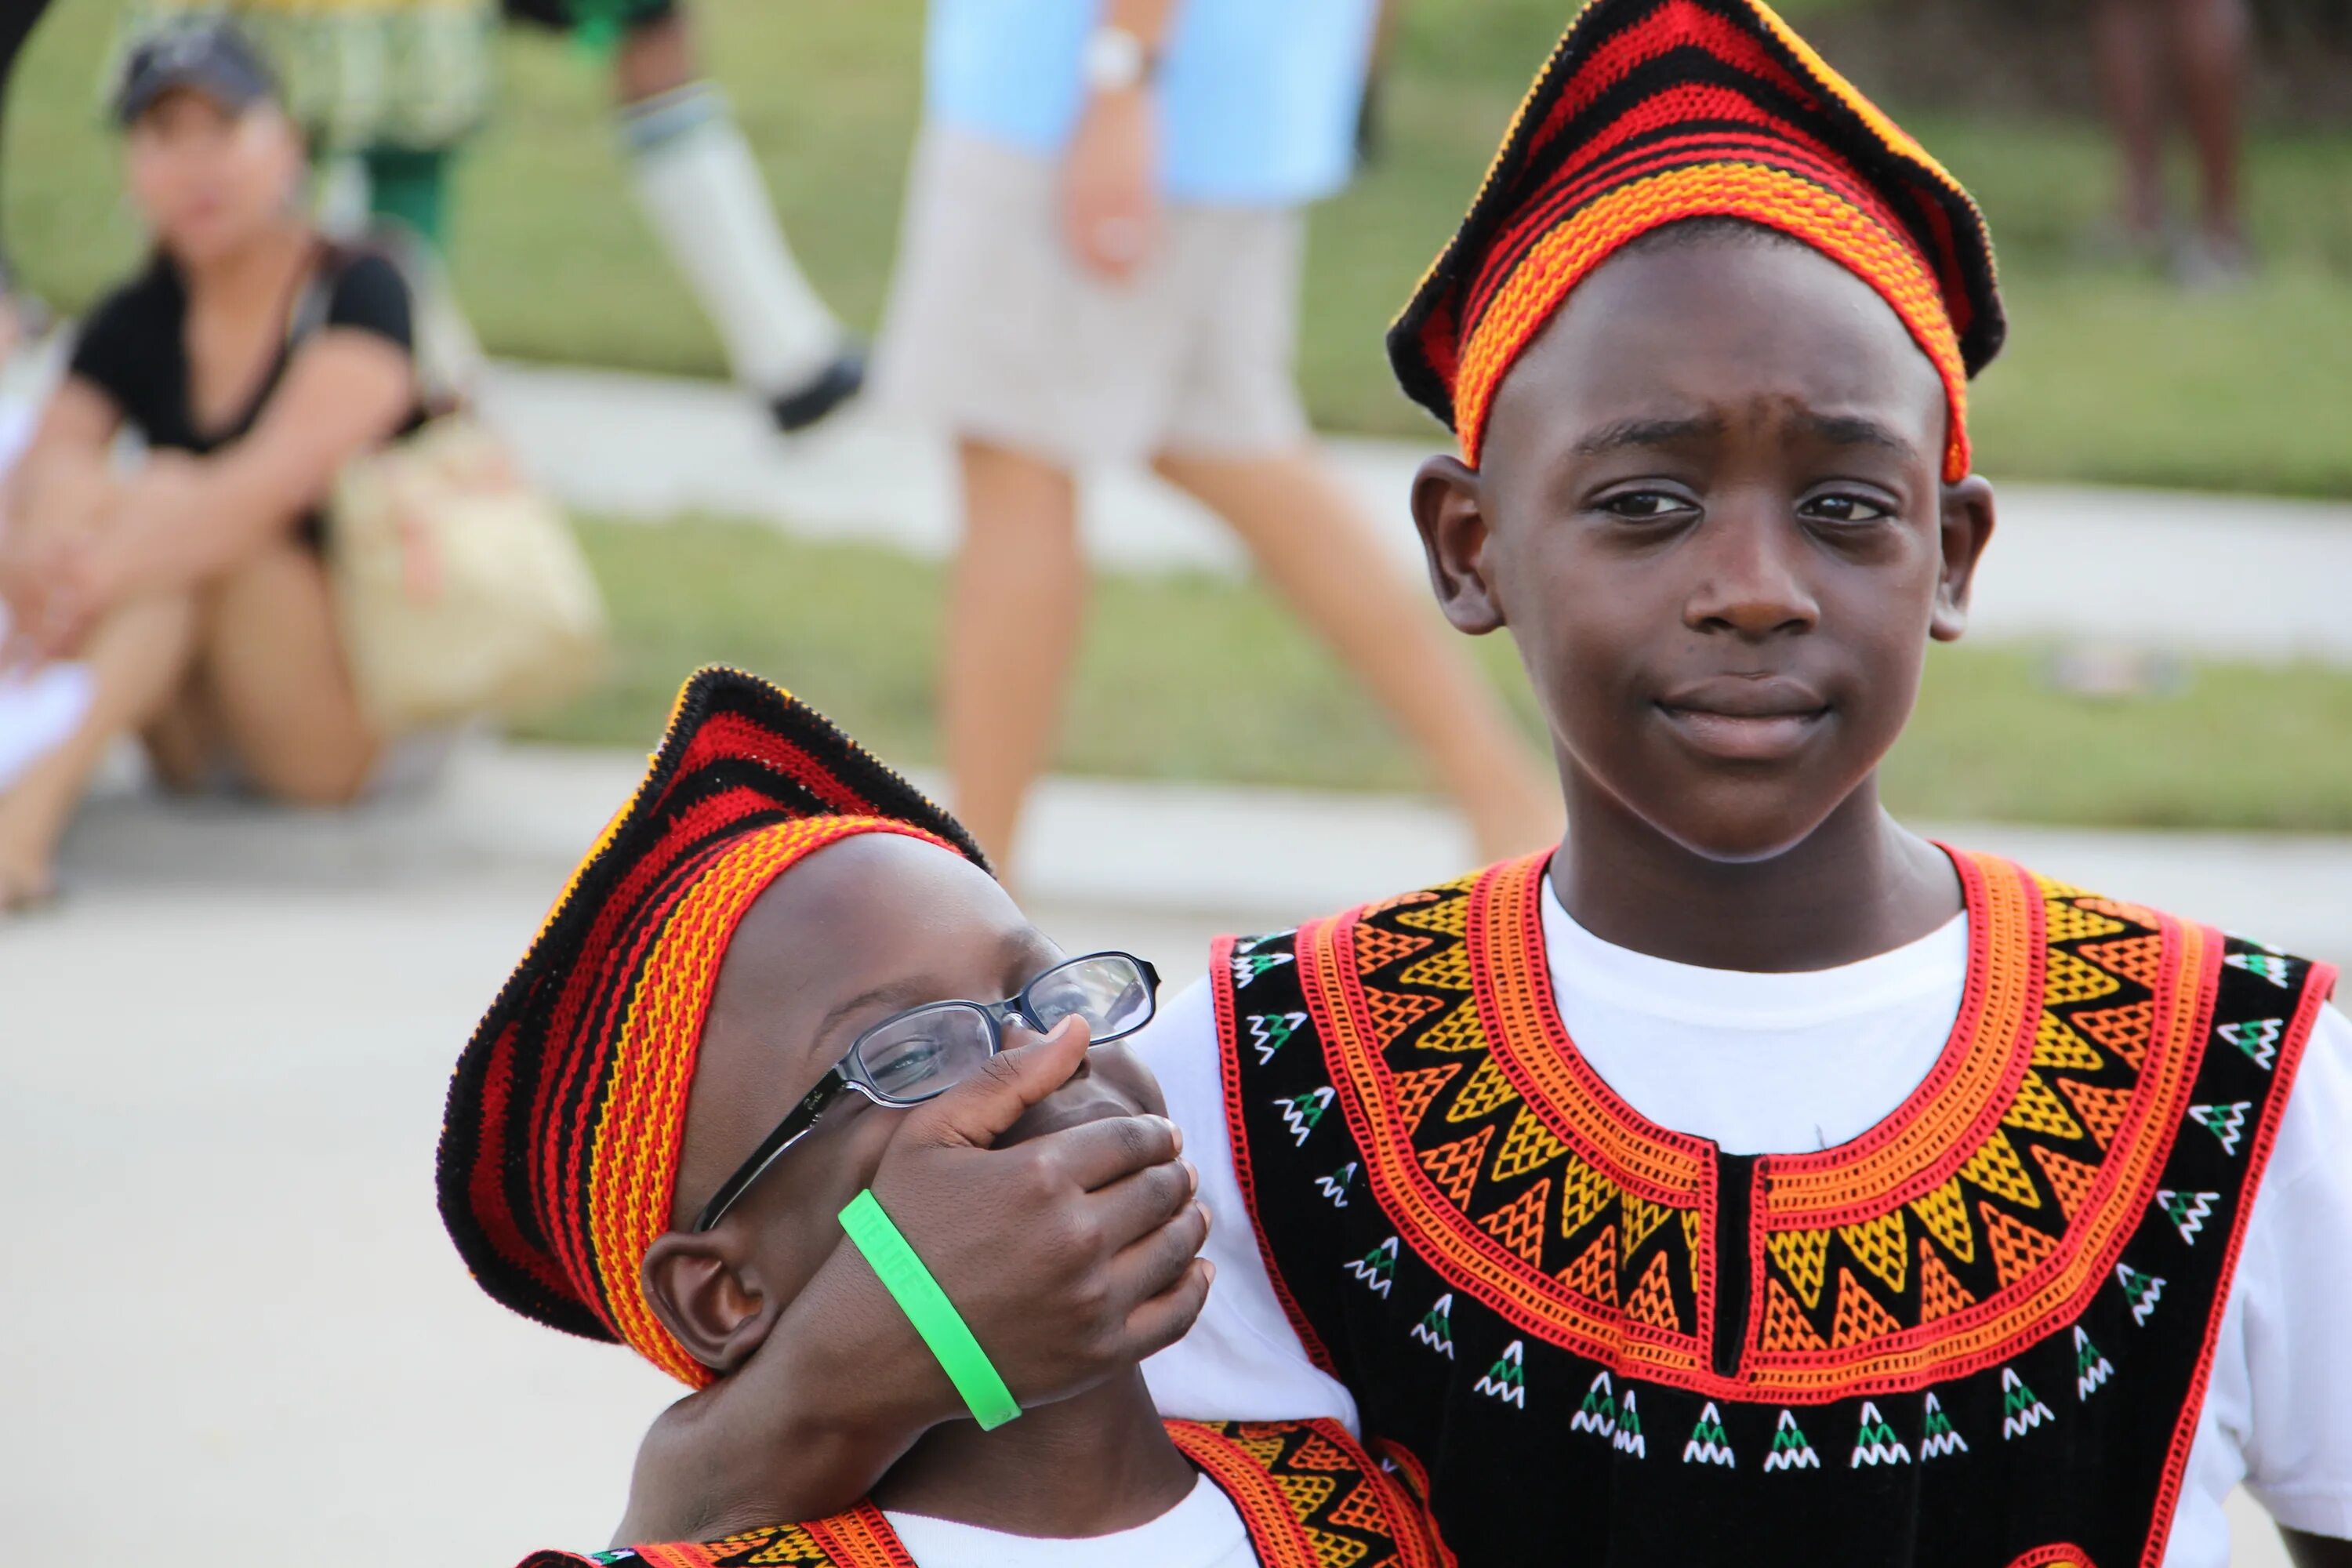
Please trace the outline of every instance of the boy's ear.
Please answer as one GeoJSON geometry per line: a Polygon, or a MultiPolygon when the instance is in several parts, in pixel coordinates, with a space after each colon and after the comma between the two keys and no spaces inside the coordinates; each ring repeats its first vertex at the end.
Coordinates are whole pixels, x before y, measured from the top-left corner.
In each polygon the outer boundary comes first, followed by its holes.
{"type": "Polygon", "coordinates": [[[782,1312],[782,1302],[761,1289],[725,1226],[710,1233],[668,1232],[654,1240],[640,1268],[646,1299],[657,1320],[696,1360],[724,1375],[756,1353],[782,1312]]]}
{"type": "Polygon", "coordinates": [[[1930,636],[1939,641],[1957,641],[1965,631],[1976,568],[1995,527],[1994,490],[1988,480],[1972,473],[1957,483],[1943,487],[1940,528],[1943,559],[1930,626],[1930,636]]]}
{"type": "Polygon", "coordinates": [[[1480,474],[1452,456],[1438,456],[1424,461],[1415,476],[1411,499],[1412,514],[1423,545],[1433,592],[1446,618],[1458,630],[1474,637],[1491,633],[1506,625],[1506,617],[1486,575],[1491,534],[1485,510],[1480,474]]]}

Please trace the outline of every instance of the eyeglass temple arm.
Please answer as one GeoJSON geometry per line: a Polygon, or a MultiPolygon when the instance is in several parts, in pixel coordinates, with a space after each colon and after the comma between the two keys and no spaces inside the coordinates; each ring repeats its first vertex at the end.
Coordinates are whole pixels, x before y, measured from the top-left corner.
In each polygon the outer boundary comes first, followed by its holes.
{"type": "Polygon", "coordinates": [[[849,1083],[838,1067],[830,1070],[779,1123],[751,1156],[728,1178],[698,1216],[691,1229],[696,1233],[708,1232],[776,1160],[812,1128],[818,1115],[849,1083]]]}

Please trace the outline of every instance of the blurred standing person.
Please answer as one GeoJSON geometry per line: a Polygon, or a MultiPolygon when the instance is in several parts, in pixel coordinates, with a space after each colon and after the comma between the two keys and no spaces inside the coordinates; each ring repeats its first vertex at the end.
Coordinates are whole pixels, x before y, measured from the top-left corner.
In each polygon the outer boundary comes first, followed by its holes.
{"type": "Polygon", "coordinates": [[[91,697],[76,730],[0,791],[0,912],[49,894],[55,850],[92,770],[117,736],[139,734],[166,784],[199,785],[223,763],[266,796],[306,805],[348,802],[368,784],[382,748],[358,705],[321,557],[318,510],[342,465],[420,423],[408,294],[397,270],[380,256],[342,252],[324,242],[300,205],[306,152],[258,55],[228,23],[190,19],[159,31],[129,57],[114,110],[124,130],[129,192],[154,242],[150,262],[84,321],[67,374],[6,491],[0,580],[11,627],[0,668],[18,669],[78,658],[89,672],[91,697]],[[126,423],[144,437],[150,454],[136,473],[119,478],[109,462],[116,434],[126,423]]]}
{"type": "Polygon", "coordinates": [[[815,424],[860,391],[866,374],[863,351],[814,292],[793,258],[753,155],[720,89],[703,75],[687,11],[679,0],[503,0],[506,13],[515,20],[584,35],[592,45],[610,40],[618,132],[642,207],[674,266],[688,283],[721,340],[735,381],[764,400],[777,426],[788,434],[815,424]]]}
{"type": "Polygon", "coordinates": [[[2122,221],[2127,240],[2137,249],[2159,254],[2168,243],[2163,153],[2169,107],[2177,98],[2193,142],[2200,191],[2199,226],[2173,247],[2173,265],[2183,283],[2195,287],[2225,286],[2244,278],[2252,262],[2243,226],[2240,184],[2243,90],[2248,69],[2249,19],[2245,0],[2097,0],[2094,21],[2097,70],[2122,154],[2122,221]]]}
{"type": "Polygon", "coordinates": [[[1262,573],[1345,660],[1421,749],[1491,856],[1537,847],[1557,827],[1558,809],[1495,697],[1375,538],[1372,526],[1313,445],[1292,374],[1307,205],[1346,183],[1378,4],[1364,0],[931,0],[927,49],[926,121],[917,148],[877,387],[885,401],[956,437],[965,533],[948,611],[940,702],[956,811],[1000,865],[1006,865],[1026,790],[1048,759],[1079,634],[1084,590],[1076,472],[1103,461],[1142,461],[1219,514],[1248,547],[1262,573]]]}

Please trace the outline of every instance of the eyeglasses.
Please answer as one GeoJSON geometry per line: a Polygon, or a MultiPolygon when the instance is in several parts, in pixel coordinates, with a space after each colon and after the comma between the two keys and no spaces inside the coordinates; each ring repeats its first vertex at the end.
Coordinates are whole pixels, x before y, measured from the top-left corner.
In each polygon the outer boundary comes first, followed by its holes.
{"type": "Polygon", "coordinates": [[[984,1062],[1003,1048],[1003,1028],[1014,1023],[1042,1036],[1071,1016],[1086,1020],[1093,1046],[1113,1041],[1139,1030],[1154,1015],[1160,977],[1150,963],[1125,952],[1105,952],[1068,960],[1038,974],[1016,996],[992,1005],[958,999],[931,1003],[892,1015],[860,1033],[840,1062],[831,1068],[722,1185],[694,1222],[694,1232],[708,1232],[790,1147],[811,1131],[820,1116],[845,1092],[855,1092],[882,1106],[907,1107],[921,1103],[973,1077],[984,1062]]]}

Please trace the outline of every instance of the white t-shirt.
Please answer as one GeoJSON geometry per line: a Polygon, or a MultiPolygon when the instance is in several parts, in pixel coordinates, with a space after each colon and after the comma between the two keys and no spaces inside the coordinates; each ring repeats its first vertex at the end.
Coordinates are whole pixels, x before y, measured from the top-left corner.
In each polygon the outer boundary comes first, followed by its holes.
{"type": "MultiPolygon", "coordinates": [[[[1541,908],[1549,965],[1562,1021],[1590,1066],[1638,1112],[1662,1127],[1711,1140],[1731,1153],[1804,1152],[1852,1140],[1892,1113],[1931,1071],[1959,1011],[1968,970],[1965,916],[1904,947],[1842,968],[1787,974],[1717,971],[1668,962],[1605,942],[1572,921],[1546,882],[1541,908]]],[[[2282,1523],[2320,1535],[2352,1538],[2352,1021],[2332,1007],[2322,1010],[2286,1108],[2246,1232],[2165,1562],[2168,1568],[2227,1568],[2230,1543],[2222,1500],[2242,1480],[2282,1523]]],[[[1284,1420],[1331,1415],[1359,1429],[1353,1397],[1311,1362],[1276,1298],[1234,1172],[1209,986],[1202,981],[1172,1001],[1139,1041],[1141,1054],[1159,1077],[1213,1221],[1205,1252],[1218,1270],[1206,1308],[1192,1333],[1144,1366],[1156,1402],[1168,1417],[1284,1420]]]]}
{"type": "Polygon", "coordinates": [[[1259,1561],[1243,1521],[1225,1493],[1203,1475],[1188,1496],[1173,1509],[1144,1525],[1107,1535],[1076,1539],[1048,1539],[1020,1536],[919,1515],[886,1510],[885,1516],[918,1568],[1257,1568],[1259,1561]]]}

